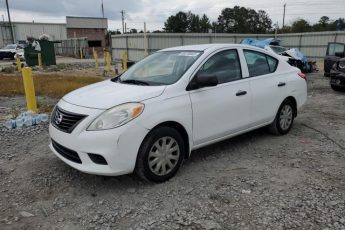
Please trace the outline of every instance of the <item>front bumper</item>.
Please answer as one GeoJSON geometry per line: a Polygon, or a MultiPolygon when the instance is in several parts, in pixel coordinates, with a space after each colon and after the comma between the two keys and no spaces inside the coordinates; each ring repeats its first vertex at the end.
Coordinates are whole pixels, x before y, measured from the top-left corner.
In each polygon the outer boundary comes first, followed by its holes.
{"type": "Polygon", "coordinates": [[[0,52],[0,57],[3,58],[12,58],[16,55],[14,53],[10,52],[0,52]]]}
{"type": "Polygon", "coordinates": [[[80,171],[87,173],[99,175],[106,175],[110,176],[126,174],[130,173],[134,171],[138,151],[143,140],[149,131],[149,130],[136,123],[135,120],[117,128],[113,129],[98,131],[85,131],[89,125],[104,110],[92,109],[78,106],[70,104],[61,100],[58,104],[59,107],[67,111],[88,115],[73,131],[72,133],[66,133],[57,129],[53,125],[49,124],[49,132],[51,139],[49,146],[55,155],[56,155],[63,161],[72,167],[80,171]],[[62,146],[77,153],[82,163],[77,163],[67,158],[52,144],[52,140],[62,146]],[[89,154],[94,154],[102,156],[106,160],[106,164],[98,164],[92,159],[91,159],[89,154]]]}
{"type": "Polygon", "coordinates": [[[330,84],[338,87],[344,87],[345,89],[345,72],[343,72],[331,70],[330,75],[330,84]]]}

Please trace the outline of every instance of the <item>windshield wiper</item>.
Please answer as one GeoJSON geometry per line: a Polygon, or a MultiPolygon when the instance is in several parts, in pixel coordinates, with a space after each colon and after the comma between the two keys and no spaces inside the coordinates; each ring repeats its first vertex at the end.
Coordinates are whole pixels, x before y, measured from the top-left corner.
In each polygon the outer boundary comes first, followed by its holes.
{"type": "Polygon", "coordinates": [[[119,79],[119,82],[124,83],[130,84],[143,85],[150,85],[149,83],[144,81],[131,79],[123,80],[119,79]]]}

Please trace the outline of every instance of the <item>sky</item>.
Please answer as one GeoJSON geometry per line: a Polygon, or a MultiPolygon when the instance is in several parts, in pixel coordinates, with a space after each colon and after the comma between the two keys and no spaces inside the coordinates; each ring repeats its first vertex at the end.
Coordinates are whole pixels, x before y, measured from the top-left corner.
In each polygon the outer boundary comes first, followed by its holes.
{"type": "MultiPolygon", "coordinates": [[[[257,10],[265,10],[272,20],[273,24],[277,23],[281,28],[283,19],[283,5],[286,4],[286,11],[285,24],[287,25],[297,18],[301,18],[305,19],[311,23],[317,22],[321,16],[327,15],[332,19],[337,19],[340,17],[345,17],[345,0],[242,0],[124,0],[103,0],[105,17],[109,19],[108,24],[110,30],[114,30],[118,29],[122,31],[121,15],[120,10],[125,10],[125,19],[128,29],[135,28],[139,30],[143,30],[143,23],[146,22],[148,31],[160,30],[164,27],[164,23],[169,16],[175,14],[180,11],[186,11],[190,10],[196,14],[201,14],[205,13],[209,17],[211,21],[216,21],[223,8],[230,7],[237,5],[251,8],[257,10]]],[[[10,13],[12,21],[41,22],[47,22],[66,23],[66,16],[75,16],[102,17],[102,13],[101,6],[102,0],[8,0],[10,9],[10,13]]],[[[0,0],[0,12],[7,22],[7,16],[5,0],[0,0]]]]}

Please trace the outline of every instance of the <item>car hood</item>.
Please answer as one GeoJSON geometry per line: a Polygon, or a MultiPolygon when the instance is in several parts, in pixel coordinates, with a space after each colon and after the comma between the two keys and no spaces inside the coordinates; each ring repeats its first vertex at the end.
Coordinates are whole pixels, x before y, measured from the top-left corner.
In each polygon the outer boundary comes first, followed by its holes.
{"type": "Polygon", "coordinates": [[[64,96],[63,99],[65,101],[72,104],[84,107],[100,109],[108,109],[117,105],[122,104],[128,102],[139,102],[148,99],[156,97],[162,94],[167,86],[143,86],[139,85],[125,84],[114,82],[110,80],[106,80],[101,82],[90,85],[76,90],[64,96]]]}

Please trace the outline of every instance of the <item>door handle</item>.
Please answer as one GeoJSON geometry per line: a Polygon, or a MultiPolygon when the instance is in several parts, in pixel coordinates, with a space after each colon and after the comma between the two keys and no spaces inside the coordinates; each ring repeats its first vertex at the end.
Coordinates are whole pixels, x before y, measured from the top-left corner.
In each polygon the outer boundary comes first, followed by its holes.
{"type": "Polygon", "coordinates": [[[241,96],[247,94],[247,91],[245,91],[239,90],[236,94],[236,96],[241,96]]]}
{"type": "Polygon", "coordinates": [[[279,82],[278,85],[278,87],[281,87],[286,85],[286,83],[284,82],[279,82]]]}

